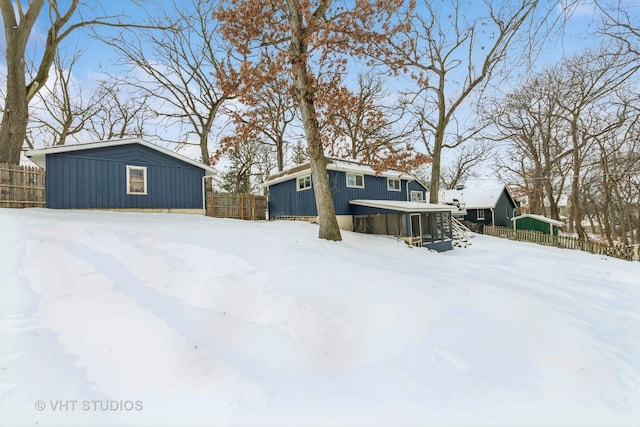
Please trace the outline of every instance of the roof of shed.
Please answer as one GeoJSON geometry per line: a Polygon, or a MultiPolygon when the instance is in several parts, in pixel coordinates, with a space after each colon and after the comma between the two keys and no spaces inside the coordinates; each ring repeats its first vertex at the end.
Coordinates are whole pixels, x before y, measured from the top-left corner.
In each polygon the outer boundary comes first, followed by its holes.
{"type": "MultiPolygon", "coordinates": [[[[327,160],[327,170],[340,171],[366,175],[375,175],[390,178],[394,178],[416,180],[415,177],[407,172],[393,169],[388,169],[378,174],[371,166],[354,161],[329,158],[327,160]]],[[[290,180],[294,178],[306,175],[310,173],[310,163],[308,162],[301,165],[270,175],[266,182],[262,185],[269,186],[290,180]]]]}
{"type": "Polygon", "coordinates": [[[554,225],[558,227],[564,227],[565,225],[563,222],[539,215],[533,214],[523,214],[518,216],[511,219],[512,221],[516,221],[516,220],[529,217],[540,221],[554,225]]]}
{"type": "Polygon", "coordinates": [[[24,155],[41,168],[46,169],[46,155],[51,154],[88,150],[116,146],[136,144],[144,146],[184,162],[200,168],[204,170],[206,175],[215,175],[217,171],[213,168],[193,159],[189,158],[167,149],[151,143],[139,138],[130,138],[126,139],[115,139],[103,141],[79,144],[67,145],[38,149],[27,150],[24,155]]]}
{"type": "Polygon", "coordinates": [[[458,208],[449,205],[433,204],[421,202],[386,200],[350,200],[349,203],[354,205],[398,211],[405,212],[440,212],[444,211],[451,212],[458,208]]]}

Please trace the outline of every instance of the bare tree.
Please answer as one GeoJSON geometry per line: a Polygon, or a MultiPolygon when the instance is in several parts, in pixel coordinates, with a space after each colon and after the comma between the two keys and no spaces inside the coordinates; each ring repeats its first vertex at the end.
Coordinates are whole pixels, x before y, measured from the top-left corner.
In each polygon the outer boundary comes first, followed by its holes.
{"type": "Polygon", "coordinates": [[[612,51],[602,50],[597,52],[588,50],[583,54],[570,59],[560,64],[565,73],[565,79],[568,89],[558,98],[562,116],[569,127],[569,150],[573,175],[571,181],[571,221],[575,226],[579,237],[583,239],[587,237],[582,225],[584,214],[582,208],[580,194],[580,181],[581,167],[587,152],[598,137],[607,133],[613,128],[621,126],[619,122],[609,123],[603,126],[597,115],[593,110],[600,110],[603,102],[618,88],[630,79],[640,66],[635,59],[623,54],[619,51],[612,51]]]}
{"type": "Polygon", "coordinates": [[[602,15],[603,19],[601,33],[612,38],[620,44],[626,47],[626,49],[637,57],[640,57],[640,11],[639,13],[637,2],[622,0],[613,1],[607,0],[594,0],[595,4],[602,15]]]}
{"type": "Polygon", "coordinates": [[[84,94],[81,85],[74,81],[73,74],[74,67],[83,52],[76,49],[68,59],[61,55],[54,57],[53,66],[54,77],[36,96],[38,102],[34,105],[29,127],[29,132],[32,136],[37,129],[37,136],[27,137],[27,144],[33,149],[33,139],[45,139],[44,145],[65,145],[69,138],[73,138],[87,128],[89,122],[94,115],[101,101],[99,97],[93,96],[88,97],[84,94]]]}
{"type": "Polygon", "coordinates": [[[504,97],[491,97],[486,100],[483,110],[484,121],[491,126],[485,134],[489,138],[501,144],[507,144],[499,152],[496,164],[500,173],[511,175],[514,182],[524,182],[523,191],[526,195],[531,213],[538,214],[547,214],[555,219],[559,219],[558,201],[562,195],[565,181],[572,168],[566,163],[567,153],[563,141],[568,133],[565,122],[562,118],[559,100],[563,95],[567,84],[556,67],[541,72],[528,78],[522,86],[504,97]],[[545,205],[549,207],[546,213],[545,205]]]}
{"type": "Polygon", "coordinates": [[[441,184],[444,188],[453,189],[459,184],[463,184],[469,178],[479,176],[477,168],[490,157],[493,147],[490,141],[479,141],[472,145],[471,144],[463,146],[457,152],[454,158],[453,163],[442,168],[441,173],[441,184]]]}
{"type": "Polygon", "coordinates": [[[118,22],[116,17],[103,17],[92,19],[84,19],[78,12],[83,3],[79,0],[72,0],[63,3],[56,0],[47,0],[45,9],[45,0],[27,0],[26,10],[22,0],[0,0],[0,12],[2,16],[5,32],[6,50],[5,54],[7,67],[5,104],[0,129],[0,162],[19,163],[22,146],[25,141],[29,117],[29,103],[47,81],[58,47],[68,36],[81,28],[98,25],[117,26],[132,25],[118,22]],[[49,17],[47,35],[40,59],[34,62],[34,73],[30,77],[26,67],[28,63],[26,48],[36,22],[43,14],[49,17]],[[79,16],[80,21],[74,21],[79,16]]]}
{"type": "Polygon", "coordinates": [[[210,18],[216,6],[211,2],[204,0],[193,0],[188,3],[171,2],[171,9],[164,12],[153,25],[164,29],[145,29],[134,32],[127,31],[115,37],[100,39],[117,50],[125,64],[142,72],[143,78],[130,77],[127,82],[140,92],[162,104],[157,113],[171,124],[177,124],[188,129],[181,142],[188,143],[190,133],[197,137],[202,160],[207,165],[211,164],[211,151],[209,147],[211,133],[225,103],[236,97],[237,81],[230,52],[218,35],[216,22],[210,18]]]}
{"type": "Polygon", "coordinates": [[[136,137],[142,138],[152,136],[157,136],[155,131],[151,131],[153,122],[157,115],[150,107],[150,100],[151,94],[146,90],[142,92],[130,87],[126,83],[113,78],[107,78],[98,82],[95,97],[101,101],[92,116],[86,130],[95,140],[106,140],[115,138],[136,137]]]}
{"type": "MultiPolygon", "coordinates": [[[[378,44],[371,54],[375,58],[380,58],[394,73],[407,75],[415,83],[415,120],[422,139],[432,159],[430,190],[430,201],[436,204],[441,177],[441,163],[443,150],[457,147],[474,137],[476,130],[472,128],[469,133],[457,131],[453,137],[448,133],[449,126],[470,97],[479,93],[495,77],[497,68],[506,61],[523,29],[529,28],[539,4],[539,0],[523,0],[507,2],[482,1],[473,4],[473,11],[464,11],[466,4],[459,0],[435,2],[425,0],[415,9],[409,8],[397,20],[406,23],[399,32],[391,33],[384,43],[378,44]]],[[[534,41],[529,40],[528,45],[533,45],[534,41]]]]}
{"type": "Polygon", "coordinates": [[[403,170],[411,170],[428,161],[428,157],[417,151],[412,143],[411,133],[402,122],[406,108],[402,99],[393,100],[385,88],[381,76],[370,72],[358,74],[356,90],[351,90],[342,83],[333,84],[318,92],[319,109],[321,113],[321,125],[326,136],[325,143],[331,156],[359,160],[380,171],[389,168],[395,168],[403,170]]]}
{"type": "Polygon", "coordinates": [[[272,146],[276,155],[278,171],[283,171],[285,164],[285,155],[287,150],[289,133],[294,124],[298,119],[292,94],[285,73],[282,72],[255,89],[246,93],[243,97],[243,103],[248,104],[241,106],[240,110],[230,113],[235,127],[233,135],[222,139],[216,154],[216,158],[221,156],[230,148],[236,149],[237,144],[247,141],[261,140],[266,144],[272,146]]]}
{"type": "Polygon", "coordinates": [[[336,217],[326,166],[322,136],[317,112],[318,70],[324,67],[334,73],[344,71],[344,54],[354,52],[354,47],[362,44],[363,29],[384,21],[386,12],[397,7],[398,1],[364,3],[349,7],[342,4],[336,5],[330,0],[275,0],[267,3],[257,0],[228,0],[214,16],[223,22],[223,35],[234,44],[240,54],[245,55],[250,66],[259,63],[266,71],[252,83],[260,85],[282,70],[287,70],[295,101],[300,113],[307,142],[319,223],[319,237],[328,240],[342,240],[336,217]]]}
{"type": "Polygon", "coordinates": [[[262,183],[265,181],[274,165],[274,152],[270,150],[268,145],[256,140],[252,141],[245,141],[228,148],[225,155],[229,160],[230,164],[222,175],[222,189],[227,192],[245,194],[250,194],[258,192],[262,183]]]}

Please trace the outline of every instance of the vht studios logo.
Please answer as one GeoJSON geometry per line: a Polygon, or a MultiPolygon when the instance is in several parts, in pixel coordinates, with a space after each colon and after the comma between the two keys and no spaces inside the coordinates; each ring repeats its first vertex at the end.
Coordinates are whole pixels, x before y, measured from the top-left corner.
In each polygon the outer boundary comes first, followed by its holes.
{"type": "Polygon", "coordinates": [[[46,402],[42,400],[37,400],[34,405],[36,410],[41,411],[47,409],[53,411],[67,412],[76,411],[110,411],[114,412],[121,411],[143,411],[143,402],[138,400],[134,401],[130,400],[50,400],[46,402]]]}

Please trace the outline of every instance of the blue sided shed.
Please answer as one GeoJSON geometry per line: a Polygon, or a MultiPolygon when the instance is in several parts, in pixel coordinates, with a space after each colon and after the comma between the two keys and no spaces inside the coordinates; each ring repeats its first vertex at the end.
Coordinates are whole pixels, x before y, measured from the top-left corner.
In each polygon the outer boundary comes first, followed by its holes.
{"type": "Polygon", "coordinates": [[[25,153],[34,163],[46,170],[46,207],[56,209],[93,209],[127,211],[204,213],[204,177],[216,174],[213,168],[138,138],[132,138],[30,150],[25,153]]]}

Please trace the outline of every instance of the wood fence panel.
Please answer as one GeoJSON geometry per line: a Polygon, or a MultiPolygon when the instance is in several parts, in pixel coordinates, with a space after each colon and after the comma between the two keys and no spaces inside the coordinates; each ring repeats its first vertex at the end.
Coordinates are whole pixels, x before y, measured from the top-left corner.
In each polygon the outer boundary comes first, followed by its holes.
{"type": "Polygon", "coordinates": [[[501,227],[484,226],[484,234],[496,237],[505,238],[518,241],[522,241],[561,248],[585,251],[594,254],[602,255],[627,260],[640,260],[640,245],[628,246],[620,245],[612,246],[593,240],[582,240],[576,237],[564,236],[555,236],[544,234],[539,232],[524,230],[517,230],[501,227]]]}
{"type": "Polygon", "coordinates": [[[231,218],[253,220],[266,220],[267,200],[265,196],[245,195],[241,194],[221,193],[212,193],[209,198],[209,206],[207,206],[207,215],[220,218],[231,218]]]}
{"type": "Polygon", "coordinates": [[[42,169],[35,167],[16,165],[11,165],[4,163],[0,163],[0,208],[12,208],[45,207],[45,173],[42,169]]]}

